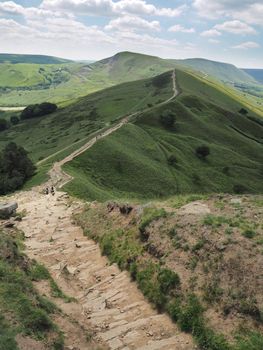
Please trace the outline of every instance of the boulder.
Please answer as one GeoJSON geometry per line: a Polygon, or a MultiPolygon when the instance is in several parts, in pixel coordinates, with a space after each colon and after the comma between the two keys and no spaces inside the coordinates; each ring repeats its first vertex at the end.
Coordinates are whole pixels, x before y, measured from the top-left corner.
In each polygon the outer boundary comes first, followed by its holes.
{"type": "Polygon", "coordinates": [[[9,218],[16,213],[16,209],[18,208],[18,204],[15,202],[1,202],[0,205],[0,218],[3,219],[7,219],[9,218]]]}

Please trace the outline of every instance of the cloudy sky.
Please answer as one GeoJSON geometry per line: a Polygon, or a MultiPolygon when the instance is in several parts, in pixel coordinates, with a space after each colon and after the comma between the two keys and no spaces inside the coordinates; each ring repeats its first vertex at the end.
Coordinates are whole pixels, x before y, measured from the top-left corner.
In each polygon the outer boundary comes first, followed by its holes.
{"type": "Polygon", "coordinates": [[[232,63],[240,67],[254,67],[263,68],[263,0],[22,0],[0,1],[0,51],[8,53],[20,53],[43,54],[51,55],[74,59],[100,59],[114,54],[120,51],[132,51],[161,56],[165,58],[177,58],[200,57],[232,63]]]}

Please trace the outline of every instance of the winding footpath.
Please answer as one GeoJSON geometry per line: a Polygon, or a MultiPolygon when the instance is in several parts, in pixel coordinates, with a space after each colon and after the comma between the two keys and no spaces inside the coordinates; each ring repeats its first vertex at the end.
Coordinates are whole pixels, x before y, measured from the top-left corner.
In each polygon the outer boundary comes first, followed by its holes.
{"type": "MultiPolygon", "coordinates": [[[[59,191],[54,196],[41,194],[40,188],[36,187],[29,191],[18,193],[11,197],[18,202],[19,211],[26,210],[26,217],[16,225],[25,233],[26,254],[46,266],[57,283],[66,295],[74,297],[76,301],[67,303],[61,299],[53,299],[63,312],[64,317],[57,317],[56,321],[65,334],[65,349],[78,350],[98,349],[97,344],[100,349],[145,350],[191,350],[195,348],[190,335],[182,333],[167,315],[157,313],[145,299],[135,283],[131,281],[127,272],[121,271],[115,264],[110,265],[106,257],[102,257],[98,244],[84,236],[82,229],[74,224],[72,214],[79,211],[83,208],[84,202],[72,201],[66,193],[59,191]],[[93,334],[93,343],[87,339],[87,334],[93,334]]],[[[55,163],[51,171],[49,183],[55,184],[60,188],[72,178],[62,170],[61,166],[91,147],[96,143],[97,139],[93,138],[89,142],[66,158],[59,162],[55,163]]],[[[122,118],[121,122],[101,134],[100,138],[105,137],[125,125],[138,112],[122,118]]],[[[42,294],[50,295],[49,283],[39,282],[35,285],[42,294]]],[[[178,95],[174,71],[173,76],[173,96],[161,104],[168,103],[178,95]]]]}

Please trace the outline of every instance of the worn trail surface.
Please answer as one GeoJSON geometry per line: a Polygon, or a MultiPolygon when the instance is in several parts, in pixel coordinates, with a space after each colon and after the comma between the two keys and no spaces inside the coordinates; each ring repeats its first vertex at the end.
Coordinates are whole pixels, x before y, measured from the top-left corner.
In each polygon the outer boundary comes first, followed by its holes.
{"type": "MultiPolygon", "coordinates": [[[[84,236],[81,228],[76,226],[72,220],[72,214],[76,211],[81,210],[83,203],[71,200],[66,193],[58,192],[54,196],[41,194],[40,188],[35,188],[30,191],[17,193],[13,198],[18,201],[20,211],[25,209],[27,213],[26,217],[18,224],[18,228],[24,231],[26,238],[25,243],[28,256],[45,265],[64,293],[75,298],[76,302],[66,303],[61,299],[57,299],[58,304],[66,316],[57,320],[60,327],[65,333],[65,342],[69,349],[79,350],[98,349],[87,341],[86,333],[91,331],[95,336],[95,340],[102,348],[130,350],[134,349],[145,350],[192,350],[194,347],[190,336],[180,332],[175,324],[164,314],[158,314],[144,298],[142,294],[131,280],[126,272],[120,271],[116,265],[110,265],[106,257],[101,256],[99,246],[93,241],[84,236]],[[72,322],[68,322],[69,318],[72,322]]],[[[60,162],[55,164],[50,173],[50,183],[60,186],[72,179],[61,170],[61,165],[72,159],[95,143],[97,139],[92,139],[89,143],[60,162]]],[[[126,117],[119,124],[105,132],[101,137],[106,136],[120,127],[128,121],[130,117],[126,117]]],[[[42,293],[48,294],[48,283],[41,282],[37,286],[42,293]]],[[[173,73],[173,95],[167,102],[177,95],[175,79],[175,73],[173,73]]]]}

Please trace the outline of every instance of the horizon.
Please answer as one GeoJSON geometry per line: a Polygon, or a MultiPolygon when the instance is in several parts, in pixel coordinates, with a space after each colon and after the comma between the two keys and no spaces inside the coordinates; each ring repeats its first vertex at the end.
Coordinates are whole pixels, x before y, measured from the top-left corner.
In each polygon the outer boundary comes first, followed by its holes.
{"type": "Polygon", "coordinates": [[[120,52],[128,51],[170,59],[199,58],[232,64],[240,68],[263,69],[262,63],[263,51],[262,43],[263,33],[262,25],[263,5],[259,0],[247,0],[241,4],[239,0],[226,1],[212,0],[208,3],[204,0],[98,0],[14,0],[0,2],[0,12],[1,48],[5,53],[42,55],[62,57],[77,61],[90,60],[97,61],[106,57],[110,57],[120,52]]]}
{"type": "Polygon", "coordinates": [[[112,57],[116,56],[118,54],[127,52],[128,53],[135,54],[144,55],[161,58],[162,59],[168,59],[166,60],[173,59],[178,60],[197,59],[206,60],[220,63],[233,65],[237,67],[239,69],[248,69],[263,70],[263,66],[261,67],[249,67],[251,66],[245,67],[240,67],[230,62],[218,61],[206,58],[207,57],[188,57],[177,59],[179,58],[173,57],[163,57],[154,55],[146,54],[141,52],[137,52],[126,50],[122,51],[120,51],[113,54],[112,56],[102,57],[98,59],[87,58],[81,59],[74,59],[67,57],[55,56],[47,54],[31,53],[22,53],[24,54],[13,52],[0,52],[0,55],[19,55],[38,56],[55,57],[55,58],[67,60],[75,62],[82,62],[89,61],[92,63],[98,62],[98,61],[112,57]]]}

